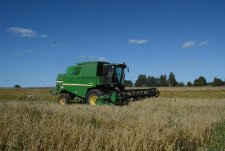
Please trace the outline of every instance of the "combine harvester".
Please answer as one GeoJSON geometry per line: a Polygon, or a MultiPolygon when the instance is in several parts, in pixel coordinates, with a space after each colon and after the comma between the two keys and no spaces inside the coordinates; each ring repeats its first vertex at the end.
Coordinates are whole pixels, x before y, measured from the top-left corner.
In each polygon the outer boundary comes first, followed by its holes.
{"type": "Polygon", "coordinates": [[[159,92],[156,88],[136,89],[125,89],[124,81],[125,79],[125,72],[126,64],[111,64],[107,62],[82,62],[84,63],[79,63],[74,66],[69,66],[64,74],[58,74],[56,84],[56,86],[53,91],[54,96],[59,94],[58,101],[61,104],[66,104],[78,102],[83,103],[87,103],[91,105],[102,105],[107,104],[122,105],[127,104],[129,100],[136,100],[140,98],[153,97],[159,97],[159,92]]]}

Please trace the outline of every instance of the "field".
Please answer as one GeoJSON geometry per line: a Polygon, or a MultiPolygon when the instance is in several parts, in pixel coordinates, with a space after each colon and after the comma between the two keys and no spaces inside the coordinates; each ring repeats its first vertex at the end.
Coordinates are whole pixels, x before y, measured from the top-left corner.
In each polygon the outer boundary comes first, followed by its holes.
{"type": "Polygon", "coordinates": [[[85,151],[94,150],[92,151],[116,150],[121,151],[125,150],[129,151],[144,150],[166,150],[170,151],[175,150],[216,150],[225,150],[225,88],[215,88],[211,87],[199,88],[159,88],[161,93],[159,98],[155,98],[145,99],[141,101],[133,102],[126,106],[89,106],[84,104],[62,105],[57,104],[57,97],[49,95],[50,89],[46,88],[40,89],[0,89],[0,150],[41,150],[72,150],[85,151]]]}

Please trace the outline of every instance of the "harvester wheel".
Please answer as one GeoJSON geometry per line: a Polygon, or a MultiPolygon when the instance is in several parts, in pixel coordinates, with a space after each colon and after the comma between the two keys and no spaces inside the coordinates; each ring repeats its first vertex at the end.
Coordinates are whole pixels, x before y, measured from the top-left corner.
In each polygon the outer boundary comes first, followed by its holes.
{"type": "Polygon", "coordinates": [[[97,98],[103,94],[103,92],[101,90],[97,89],[93,89],[89,91],[86,97],[86,102],[90,105],[96,105],[97,98]]]}
{"type": "Polygon", "coordinates": [[[58,102],[61,104],[69,104],[70,102],[70,98],[69,94],[60,94],[60,96],[58,98],[58,102]]]}

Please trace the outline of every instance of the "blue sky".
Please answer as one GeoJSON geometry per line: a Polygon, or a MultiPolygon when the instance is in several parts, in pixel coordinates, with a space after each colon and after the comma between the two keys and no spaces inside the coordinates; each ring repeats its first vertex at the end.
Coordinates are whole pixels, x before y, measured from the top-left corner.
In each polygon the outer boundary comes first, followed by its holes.
{"type": "Polygon", "coordinates": [[[56,0],[52,1],[43,0],[38,1],[30,0],[24,0],[18,1],[14,0],[0,0],[0,86],[13,86],[19,83],[22,87],[37,86],[54,86],[56,77],[58,73],[63,73],[67,66],[84,61],[104,60],[115,63],[125,63],[130,67],[130,71],[126,77],[129,80],[135,81],[140,73],[153,76],[158,76],[172,72],[175,74],[177,80],[181,82],[193,81],[196,78],[202,75],[206,77],[207,81],[212,81],[215,76],[225,81],[225,0],[219,0],[132,0],[65,0],[60,1],[56,0]]]}

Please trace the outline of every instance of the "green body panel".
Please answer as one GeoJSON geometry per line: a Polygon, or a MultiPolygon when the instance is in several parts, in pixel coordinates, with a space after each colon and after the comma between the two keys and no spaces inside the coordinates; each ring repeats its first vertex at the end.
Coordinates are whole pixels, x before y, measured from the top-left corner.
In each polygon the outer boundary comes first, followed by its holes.
{"type": "Polygon", "coordinates": [[[82,62],[84,63],[79,63],[74,66],[69,66],[66,71],[65,74],[58,74],[56,84],[56,89],[53,91],[55,95],[66,91],[79,97],[83,99],[85,99],[86,96],[88,92],[88,90],[95,88],[110,87],[114,88],[118,85],[120,84],[116,83],[107,83],[104,81],[103,68],[104,65],[110,65],[109,63],[105,62],[82,62]]]}
{"type": "Polygon", "coordinates": [[[92,62],[88,63],[82,63],[78,64],[75,66],[69,66],[66,71],[63,77],[63,79],[61,79],[62,77],[60,73],[58,76],[57,81],[61,82],[60,83],[56,83],[60,85],[60,91],[67,91],[78,96],[82,98],[85,98],[87,93],[87,90],[91,88],[96,87],[96,73],[97,67],[96,69],[97,63],[98,62],[92,62]]]}
{"type": "MultiPolygon", "coordinates": [[[[69,66],[64,74],[58,74],[56,82],[56,86],[52,94],[58,95],[57,94],[65,93],[75,102],[86,101],[87,95],[90,92],[91,93],[94,91],[99,92],[100,96],[97,97],[96,103],[97,105],[108,104],[123,104],[126,99],[136,97],[144,97],[148,96],[149,97],[155,96],[160,93],[154,89],[125,91],[124,84],[125,75],[124,70],[127,66],[124,64],[111,64],[107,62],[82,62],[84,63],[79,63],[73,66],[69,66]],[[91,91],[89,91],[96,88],[96,90],[91,91]]],[[[87,96],[92,96],[90,94],[87,96]]]]}

